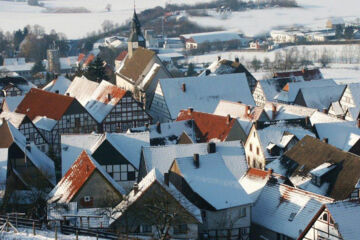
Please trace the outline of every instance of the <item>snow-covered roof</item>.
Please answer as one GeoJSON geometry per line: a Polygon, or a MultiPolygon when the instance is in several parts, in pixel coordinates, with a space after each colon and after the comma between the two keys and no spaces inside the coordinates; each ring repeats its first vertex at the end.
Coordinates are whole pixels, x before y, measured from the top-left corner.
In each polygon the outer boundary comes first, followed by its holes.
{"type": "Polygon", "coordinates": [[[18,65],[26,64],[25,63],[25,58],[5,58],[3,62],[3,66],[18,65]]]}
{"type": "Polygon", "coordinates": [[[328,198],[278,183],[269,181],[263,189],[255,204],[252,209],[252,221],[257,224],[275,232],[282,234],[294,239],[298,237],[321,208],[323,204],[328,203],[333,201],[333,199],[328,198]]]}
{"type": "Polygon", "coordinates": [[[53,119],[42,116],[38,116],[33,119],[33,121],[34,125],[38,128],[47,131],[52,131],[52,130],[55,126],[57,123],[57,121],[53,119]]]}
{"type": "Polygon", "coordinates": [[[289,82],[298,81],[305,81],[302,79],[300,80],[300,79],[292,77],[287,77],[285,78],[273,78],[261,80],[258,81],[258,84],[260,84],[261,88],[262,89],[264,94],[267,101],[274,101],[276,97],[289,82]]]}
{"type": "MultiPolygon", "coordinates": [[[[21,77],[16,76],[12,77],[6,75],[5,77],[1,77],[0,80],[0,89],[2,89],[10,86],[14,86],[19,89],[23,92],[23,94],[29,91],[30,91],[31,88],[36,88],[36,86],[34,84],[27,80],[21,77]]],[[[0,70],[1,72],[1,68],[0,66],[0,70]]]]}
{"type": "Polygon", "coordinates": [[[351,93],[352,97],[352,99],[354,102],[355,107],[352,107],[348,109],[349,112],[352,117],[352,119],[357,119],[358,116],[360,111],[360,83],[353,83],[348,85],[347,86],[347,87],[351,93]]]}
{"type": "Polygon", "coordinates": [[[59,57],[60,65],[61,70],[69,70],[75,68],[76,68],[77,61],[78,57],[76,56],[72,56],[68,57],[64,57],[60,58],[59,57]]]}
{"type": "Polygon", "coordinates": [[[328,138],[328,143],[344,151],[348,151],[359,141],[360,137],[360,130],[354,122],[346,121],[338,118],[332,117],[326,114],[318,112],[315,112],[310,119],[312,125],[314,126],[320,139],[328,138]]]}
{"type": "Polygon", "coordinates": [[[318,177],[321,177],[335,168],[337,166],[334,164],[330,163],[326,162],[328,163],[324,163],[315,168],[310,171],[310,174],[318,177]]]}
{"type": "Polygon", "coordinates": [[[291,82],[287,83],[286,90],[284,89],[274,98],[278,101],[282,101],[292,103],[294,102],[299,90],[302,88],[322,87],[329,86],[337,86],[336,82],[332,79],[321,79],[317,80],[308,81],[296,82],[291,82]]]}
{"type": "Polygon", "coordinates": [[[110,225],[117,219],[121,217],[125,210],[138,200],[152,185],[156,182],[161,185],[163,189],[173,196],[188,212],[190,214],[200,223],[202,223],[201,213],[199,208],[194,205],[180,192],[170,183],[167,186],[164,181],[164,177],[162,173],[156,169],[154,169],[148,173],[145,178],[142,179],[138,184],[138,190],[136,193],[133,189],[127,196],[127,199],[123,201],[118,205],[114,208],[114,212],[110,220],[110,225]]]}
{"type": "Polygon", "coordinates": [[[298,94],[302,93],[302,96],[305,103],[307,107],[314,108],[321,110],[329,108],[332,102],[334,102],[339,101],[344,91],[345,87],[344,85],[338,85],[336,86],[329,86],[315,87],[311,87],[301,88],[298,94]]]}
{"type": "Polygon", "coordinates": [[[217,210],[235,207],[252,203],[251,199],[249,197],[238,181],[233,175],[227,166],[220,153],[211,153],[213,154],[199,155],[199,167],[195,167],[193,157],[176,158],[175,161],[179,170],[181,175],[189,185],[194,192],[200,195],[200,196],[217,210]]]}
{"type": "Polygon", "coordinates": [[[0,148],[0,199],[3,198],[5,192],[7,175],[8,156],[8,148],[0,148]]]}
{"type": "Polygon", "coordinates": [[[16,110],[17,107],[21,102],[24,98],[24,95],[20,95],[22,96],[6,96],[8,97],[4,98],[4,102],[6,105],[8,109],[8,110],[12,112],[16,110]]]}
{"type": "Polygon", "coordinates": [[[56,92],[58,91],[59,94],[65,94],[71,83],[71,81],[65,77],[64,76],[60,76],[56,79],[55,79],[49,83],[44,87],[43,86],[43,90],[55,93],[56,92]]]}
{"type": "Polygon", "coordinates": [[[14,127],[18,129],[25,118],[26,116],[27,115],[13,112],[5,112],[5,111],[0,113],[0,119],[3,118],[6,120],[11,122],[14,127]]]}
{"type": "Polygon", "coordinates": [[[191,39],[195,41],[196,43],[200,44],[206,42],[228,41],[233,40],[241,40],[241,38],[239,35],[239,33],[226,31],[219,31],[215,32],[196,33],[188,34],[184,34],[180,36],[184,38],[187,40],[187,39],[191,39]]]}
{"type": "Polygon", "coordinates": [[[149,146],[149,135],[148,131],[143,133],[125,133],[127,134],[119,133],[92,134],[72,135],[61,135],[62,153],[62,174],[64,175],[77,158],[80,153],[84,150],[87,150],[90,154],[94,153],[101,144],[106,140],[120,153],[137,169],[139,168],[141,149],[144,146],[149,146]]]}
{"type": "Polygon", "coordinates": [[[239,182],[251,199],[253,203],[255,203],[259,196],[262,190],[270,178],[272,172],[268,171],[264,171],[259,169],[254,168],[250,168],[246,174],[239,181],[239,182]]]}
{"type": "Polygon", "coordinates": [[[48,198],[50,203],[54,202],[61,203],[67,203],[71,202],[73,198],[97,169],[101,175],[122,195],[125,195],[125,190],[117,183],[113,179],[104,169],[104,168],[97,163],[84,149],[74,163],[64,176],[51,192],[49,193],[48,198]]]}
{"type": "Polygon", "coordinates": [[[84,106],[87,110],[95,119],[99,123],[101,123],[116,105],[125,95],[126,91],[108,82],[103,80],[97,87],[94,92],[89,92],[90,96],[87,102],[84,106]]]}
{"type": "Polygon", "coordinates": [[[93,133],[89,134],[69,134],[61,135],[61,148],[62,170],[62,176],[66,175],[65,174],[69,169],[83,150],[87,150],[90,151],[90,150],[103,136],[103,134],[98,134],[93,133]]]}
{"type": "Polygon", "coordinates": [[[266,102],[264,108],[265,111],[271,120],[278,120],[297,119],[304,118],[312,116],[313,113],[318,111],[316,110],[318,109],[314,109],[306,107],[295,105],[282,104],[280,103],[266,102]],[[276,107],[276,111],[275,118],[273,118],[273,114],[272,110],[274,105],[276,107]]]}
{"type": "Polygon", "coordinates": [[[141,89],[145,89],[148,84],[150,84],[158,72],[161,68],[160,64],[154,63],[149,71],[144,78],[139,84],[139,86],[141,89]]]}
{"type": "Polygon", "coordinates": [[[345,22],[343,18],[341,17],[332,17],[328,19],[333,25],[336,24],[345,24],[345,22]]]}
{"type": "Polygon", "coordinates": [[[243,72],[239,74],[229,74],[216,76],[196,77],[160,79],[159,83],[163,93],[165,101],[172,119],[176,119],[177,116],[180,110],[192,107],[197,111],[208,113],[213,113],[220,100],[227,100],[236,102],[240,101],[248,105],[254,106],[255,104],[249,88],[246,76],[243,72]],[[185,83],[185,92],[181,90],[185,83]]]}
{"type": "Polygon", "coordinates": [[[73,97],[74,97],[84,106],[86,105],[94,91],[95,91],[99,84],[93,81],[89,80],[84,76],[80,77],[75,77],[73,81],[71,83],[66,92],[68,94],[73,97]]]}
{"type": "Polygon", "coordinates": [[[262,151],[264,154],[266,159],[267,158],[274,158],[274,156],[271,156],[269,152],[267,150],[268,145],[270,144],[274,144],[282,148],[285,148],[284,143],[284,138],[285,136],[286,140],[288,135],[292,135],[296,137],[296,138],[300,140],[307,135],[315,137],[315,134],[308,130],[296,124],[278,122],[278,123],[271,125],[268,126],[262,129],[257,129],[257,134],[261,144],[262,151]]]}
{"type": "Polygon", "coordinates": [[[71,84],[66,93],[70,93],[70,96],[75,97],[86,109],[94,118],[98,123],[101,123],[116,105],[125,95],[126,91],[104,80],[100,84],[92,81],[84,77],[76,77],[71,84]]]}
{"type": "Polygon", "coordinates": [[[41,171],[45,178],[46,177],[54,186],[56,183],[55,172],[55,168],[53,160],[52,160],[44,153],[40,151],[34,143],[30,143],[30,150],[26,148],[26,140],[25,136],[21,134],[19,130],[18,130],[9,122],[7,122],[8,126],[13,138],[14,143],[17,144],[20,149],[22,149],[28,159],[30,159],[33,164],[41,171]]]}
{"type": "Polygon", "coordinates": [[[346,201],[342,201],[326,204],[326,206],[332,217],[335,223],[337,223],[339,233],[343,239],[349,239],[353,240],[357,239],[360,235],[360,229],[358,226],[360,219],[360,206],[359,201],[355,200],[348,200],[346,201]]]}
{"type": "Polygon", "coordinates": [[[179,121],[164,123],[160,123],[160,133],[156,124],[152,125],[148,127],[141,127],[129,129],[128,132],[132,133],[149,131],[150,135],[150,146],[166,145],[177,144],[179,139],[183,133],[186,133],[188,137],[190,137],[196,143],[196,137],[194,125],[194,120],[186,120],[184,121],[179,121]]]}
{"type": "MultiPolygon", "coordinates": [[[[146,171],[148,172],[155,168],[156,168],[162,173],[168,172],[175,158],[189,157],[196,153],[202,155],[208,154],[207,148],[209,144],[205,143],[201,143],[197,144],[187,144],[173,145],[153,147],[143,147],[143,153],[146,171]]],[[[241,141],[230,141],[228,142],[220,142],[216,143],[216,152],[219,152],[229,169],[238,180],[244,175],[247,170],[247,162],[246,162],[244,149],[240,142],[241,141]]]]}

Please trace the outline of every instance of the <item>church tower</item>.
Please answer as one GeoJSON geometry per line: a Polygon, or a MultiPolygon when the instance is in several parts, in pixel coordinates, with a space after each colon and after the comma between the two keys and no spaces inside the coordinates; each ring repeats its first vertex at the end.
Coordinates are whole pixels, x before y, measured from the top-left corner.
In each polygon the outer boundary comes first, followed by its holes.
{"type": "Polygon", "coordinates": [[[135,10],[134,8],[134,13],[131,24],[131,32],[128,41],[128,53],[130,57],[134,54],[133,53],[138,47],[142,47],[146,48],[146,43],[145,39],[141,30],[141,25],[135,10]]]}

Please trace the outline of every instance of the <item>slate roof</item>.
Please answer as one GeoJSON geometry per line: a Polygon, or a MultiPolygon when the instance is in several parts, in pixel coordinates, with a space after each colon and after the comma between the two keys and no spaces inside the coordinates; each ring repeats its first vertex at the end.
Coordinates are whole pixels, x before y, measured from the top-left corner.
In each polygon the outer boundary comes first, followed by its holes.
{"type": "Polygon", "coordinates": [[[360,178],[360,172],[357,170],[360,169],[360,157],[351,153],[345,152],[331,145],[310,136],[306,136],[282,156],[279,167],[286,171],[292,182],[299,187],[303,186],[303,188],[323,192],[328,196],[337,200],[342,200],[348,198],[353,191],[360,178]],[[310,171],[327,162],[337,164],[338,167],[334,170],[334,174],[329,181],[325,182],[320,188],[311,183],[310,171]],[[322,190],[321,187],[327,188],[322,190]]]}

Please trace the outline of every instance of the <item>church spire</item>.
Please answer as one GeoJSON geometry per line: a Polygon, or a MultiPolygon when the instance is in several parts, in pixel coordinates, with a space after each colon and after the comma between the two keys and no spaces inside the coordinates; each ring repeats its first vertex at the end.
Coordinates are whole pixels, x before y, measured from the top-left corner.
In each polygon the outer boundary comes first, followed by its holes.
{"type": "Polygon", "coordinates": [[[131,56],[134,50],[140,46],[145,48],[146,47],[146,43],[145,39],[141,30],[141,25],[136,12],[135,7],[135,0],[134,3],[134,12],[131,24],[131,32],[128,41],[128,51],[130,55],[131,56]]]}

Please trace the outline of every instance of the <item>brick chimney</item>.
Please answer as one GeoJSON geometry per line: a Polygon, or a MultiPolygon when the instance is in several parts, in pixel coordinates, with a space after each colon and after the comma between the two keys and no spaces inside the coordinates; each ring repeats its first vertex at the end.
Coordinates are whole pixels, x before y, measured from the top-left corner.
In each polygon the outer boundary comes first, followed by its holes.
{"type": "Polygon", "coordinates": [[[108,101],[111,101],[112,97],[110,93],[109,93],[107,97],[108,97],[108,101]]]}
{"type": "Polygon", "coordinates": [[[328,143],[328,138],[323,138],[323,140],[321,140],[325,143],[328,143]]]}
{"type": "Polygon", "coordinates": [[[235,57],[235,62],[238,63],[239,63],[239,58],[237,57],[235,57]]]}
{"type": "Polygon", "coordinates": [[[207,152],[210,153],[216,153],[216,143],[214,142],[209,142],[207,148],[207,152]]]}
{"type": "Polygon", "coordinates": [[[186,84],[184,82],[182,85],[182,91],[185,92],[186,92],[186,84]]]}
{"type": "Polygon", "coordinates": [[[211,70],[210,69],[206,69],[205,74],[207,76],[211,74],[211,70]]]}
{"type": "Polygon", "coordinates": [[[247,105],[245,109],[245,115],[248,116],[250,115],[250,106],[247,105]]]}
{"type": "Polygon", "coordinates": [[[188,110],[188,115],[191,115],[193,112],[193,108],[189,107],[188,110]]]}
{"type": "Polygon", "coordinates": [[[277,111],[277,108],[275,104],[272,104],[272,120],[275,120],[277,111]]]}
{"type": "Polygon", "coordinates": [[[328,114],[328,109],[327,108],[323,108],[322,111],[324,114],[328,114]]]}

